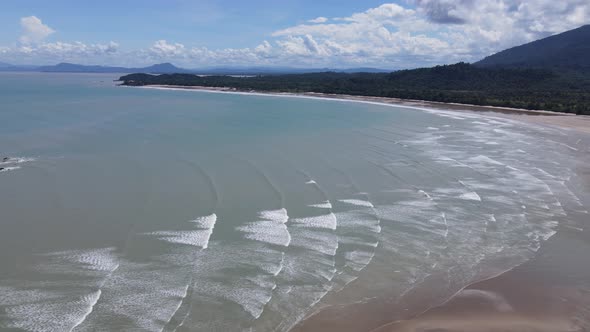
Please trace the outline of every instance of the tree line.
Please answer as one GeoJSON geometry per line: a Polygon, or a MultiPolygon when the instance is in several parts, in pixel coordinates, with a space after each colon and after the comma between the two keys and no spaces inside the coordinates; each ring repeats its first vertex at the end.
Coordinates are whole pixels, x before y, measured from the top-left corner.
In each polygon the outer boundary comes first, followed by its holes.
{"type": "Polygon", "coordinates": [[[217,76],[199,76],[191,74],[164,74],[160,75],[140,74],[130,74],[120,78],[124,85],[136,86],[151,85],[165,85],[222,87],[245,91],[289,92],[294,93],[309,92],[397,98],[480,105],[542,110],[590,115],[590,71],[579,70],[551,69],[483,68],[464,63],[399,71],[389,73],[343,73],[329,72],[304,74],[266,75],[247,77],[217,76]]]}

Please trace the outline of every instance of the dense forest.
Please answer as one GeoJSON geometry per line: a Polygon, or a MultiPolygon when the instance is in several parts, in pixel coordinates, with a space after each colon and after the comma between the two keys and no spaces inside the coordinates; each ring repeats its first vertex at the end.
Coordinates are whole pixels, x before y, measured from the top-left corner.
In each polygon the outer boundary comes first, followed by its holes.
{"type": "Polygon", "coordinates": [[[476,66],[487,67],[538,68],[558,68],[581,69],[590,69],[590,25],[586,25],[581,27],[515,47],[499,52],[475,63],[476,66]]]}
{"type": "Polygon", "coordinates": [[[189,74],[164,74],[160,75],[140,74],[130,74],[120,78],[124,85],[136,86],[151,85],[169,85],[219,87],[232,88],[242,91],[252,90],[274,92],[309,92],[386,97],[482,105],[535,109],[590,115],[590,71],[581,70],[545,69],[484,68],[465,63],[400,71],[389,73],[336,73],[332,72],[282,75],[265,75],[250,77],[212,76],[200,76],[189,74]]]}

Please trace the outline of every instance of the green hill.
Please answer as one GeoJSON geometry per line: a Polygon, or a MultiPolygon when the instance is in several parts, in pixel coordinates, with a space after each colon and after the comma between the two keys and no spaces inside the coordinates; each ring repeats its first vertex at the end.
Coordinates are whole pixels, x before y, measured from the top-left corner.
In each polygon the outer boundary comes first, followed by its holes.
{"type": "Polygon", "coordinates": [[[590,69],[590,25],[586,25],[581,27],[526,44],[505,50],[490,56],[474,64],[477,66],[486,67],[509,67],[550,68],[590,69]]]}

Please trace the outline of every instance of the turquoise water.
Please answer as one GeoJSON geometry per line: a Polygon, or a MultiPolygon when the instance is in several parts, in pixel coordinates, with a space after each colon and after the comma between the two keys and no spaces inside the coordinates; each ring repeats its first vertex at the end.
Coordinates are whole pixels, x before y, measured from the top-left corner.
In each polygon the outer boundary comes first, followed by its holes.
{"type": "Polygon", "coordinates": [[[96,331],[125,330],[160,331],[286,331],[320,307],[382,295],[400,301],[427,277],[438,276],[444,286],[424,304],[437,303],[473,281],[503,271],[530,259],[559,226],[579,227],[570,216],[588,214],[585,205],[570,184],[576,180],[576,163],[585,143],[557,130],[532,126],[479,114],[426,111],[406,108],[328,100],[116,87],[110,74],[0,74],[0,161],[0,211],[0,329],[40,331],[96,331]]]}

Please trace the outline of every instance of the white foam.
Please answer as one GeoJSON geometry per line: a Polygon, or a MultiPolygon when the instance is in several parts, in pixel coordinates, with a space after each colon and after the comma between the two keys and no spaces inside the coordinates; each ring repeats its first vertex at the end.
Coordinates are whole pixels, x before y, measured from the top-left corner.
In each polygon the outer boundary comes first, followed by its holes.
{"type": "Polygon", "coordinates": [[[206,216],[199,217],[196,219],[189,222],[191,222],[196,223],[199,228],[209,229],[213,229],[216,223],[217,219],[217,216],[214,212],[213,214],[206,216]]]}
{"type": "Polygon", "coordinates": [[[193,263],[189,249],[186,253],[184,261],[185,267],[172,264],[159,265],[152,263],[143,263],[125,262],[103,285],[101,302],[96,304],[93,311],[79,327],[80,331],[95,331],[104,326],[104,320],[109,319],[125,323],[117,329],[126,330],[161,331],[177,310],[187,293],[187,285],[189,281],[187,274],[193,263]]]}
{"type": "Polygon", "coordinates": [[[208,248],[208,244],[217,220],[216,214],[211,214],[211,215],[200,217],[194,220],[189,221],[189,223],[194,225],[198,229],[171,231],[158,231],[146,233],[142,235],[158,237],[158,239],[169,243],[187,245],[198,247],[204,249],[208,248]]]}
{"type": "Polygon", "coordinates": [[[289,218],[288,215],[287,210],[283,208],[280,209],[263,211],[259,213],[259,216],[264,219],[278,222],[279,223],[283,223],[283,224],[287,222],[289,218]]]}
{"type": "Polygon", "coordinates": [[[265,305],[269,302],[272,297],[272,293],[276,286],[273,282],[267,281],[268,282],[252,281],[249,279],[243,279],[238,286],[238,284],[225,284],[220,282],[216,282],[208,280],[204,281],[200,281],[199,287],[207,288],[207,293],[239,305],[249,315],[254,319],[259,318],[264,310],[265,305]]]}
{"type": "Polygon", "coordinates": [[[364,214],[357,211],[351,211],[349,212],[341,212],[337,213],[338,227],[344,227],[353,229],[356,231],[363,229],[367,229],[375,233],[381,233],[380,220],[376,216],[372,217],[371,215],[364,214]]]}
{"type": "Polygon", "coordinates": [[[375,254],[373,251],[354,250],[356,251],[346,252],[345,255],[345,259],[347,260],[346,265],[347,266],[358,272],[365,268],[371,261],[375,254]]]}
{"type": "Polygon", "coordinates": [[[59,293],[50,291],[40,287],[31,289],[23,289],[17,288],[10,286],[4,286],[0,285],[0,294],[2,294],[2,297],[0,297],[0,306],[8,306],[19,305],[24,303],[47,302],[58,299],[62,296],[59,293]]]}
{"type": "Polygon", "coordinates": [[[315,216],[300,218],[295,218],[291,220],[294,224],[298,224],[304,226],[304,227],[317,228],[336,230],[337,226],[337,217],[332,213],[324,215],[315,216]]]}
{"type": "Polygon", "coordinates": [[[480,201],[480,202],[482,201],[480,196],[475,192],[470,192],[459,195],[459,198],[465,200],[480,201]]]}
{"type": "Polygon", "coordinates": [[[365,200],[353,199],[342,199],[338,201],[345,203],[357,206],[368,207],[368,208],[372,208],[375,206],[370,202],[365,200]]]}
{"type": "MultiPolygon", "coordinates": [[[[35,255],[43,261],[29,268],[42,278],[38,281],[29,281],[25,283],[27,290],[19,287],[0,287],[0,291],[3,295],[0,299],[0,306],[5,306],[5,312],[10,321],[5,327],[17,328],[30,331],[69,331],[83,322],[92,311],[102,293],[101,288],[104,282],[113,272],[119,268],[119,260],[115,248],[103,248],[99,249],[85,249],[64,251],[35,255]],[[43,280],[47,275],[51,275],[50,279],[43,280]],[[71,276],[82,276],[75,279],[71,276]],[[57,278],[64,275],[66,278],[57,278]]],[[[22,280],[17,283],[22,285],[22,280]]]]}
{"type": "Polygon", "coordinates": [[[306,228],[302,228],[291,231],[294,233],[292,245],[296,247],[303,248],[318,252],[332,256],[336,255],[338,247],[338,237],[333,233],[317,231],[306,228]]]}
{"type": "Polygon", "coordinates": [[[439,130],[439,128],[433,127],[427,127],[428,130],[439,130]]]}
{"type": "Polygon", "coordinates": [[[145,233],[143,234],[150,236],[154,236],[163,241],[175,244],[180,244],[194,246],[199,247],[204,249],[207,248],[208,242],[210,237],[212,233],[212,230],[189,230],[185,231],[159,231],[155,232],[145,233]]]}
{"type": "Polygon", "coordinates": [[[358,246],[364,246],[368,247],[377,248],[380,242],[376,241],[368,241],[364,239],[358,237],[350,236],[344,236],[339,238],[339,243],[342,244],[358,246]]]}
{"type": "Polygon", "coordinates": [[[259,220],[261,221],[251,222],[237,228],[239,230],[247,234],[243,235],[249,239],[287,247],[290,243],[291,237],[287,228],[282,222],[278,224],[274,221],[266,220],[259,220]]]}
{"type": "MultiPolygon", "coordinates": [[[[284,253],[274,248],[258,242],[247,242],[239,245],[227,243],[221,244],[215,243],[216,250],[204,251],[198,262],[203,268],[195,271],[194,280],[194,289],[195,299],[203,300],[203,303],[211,303],[215,306],[213,310],[223,310],[226,314],[217,318],[205,314],[193,316],[193,323],[198,322],[195,324],[212,327],[216,319],[220,319],[219,323],[225,325],[235,319],[242,319],[245,312],[252,320],[260,317],[266,305],[272,297],[273,291],[276,287],[275,277],[283,270],[284,253]],[[230,302],[240,306],[240,312],[227,312],[234,307],[224,305],[223,302],[230,302]],[[228,269],[245,268],[239,273],[228,273],[228,269]]],[[[234,324],[240,324],[236,320],[234,324]]]]}
{"type": "Polygon", "coordinates": [[[0,159],[0,165],[13,164],[17,164],[31,162],[37,160],[33,158],[19,157],[11,157],[7,159],[9,160],[3,161],[4,160],[0,159]]]}
{"type": "Polygon", "coordinates": [[[16,170],[22,168],[19,166],[12,166],[10,167],[4,167],[4,168],[0,170],[0,172],[6,172],[16,170]]]}
{"type": "Polygon", "coordinates": [[[75,299],[68,299],[64,298],[49,302],[41,302],[29,303],[12,306],[5,308],[5,313],[9,320],[7,327],[20,329],[33,332],[64,331],[71,331],[82,322],[90,313],[100,297],[101,291],[99,290],[75,299]]]}
{"type": "Polygon", "coordinates": [[[422,194],[427,198],[431,200],[432,200],[432,198],[426,191],[422,190],[418,190],[418,192],[422,194]]]}
{"type": "Polygon", "coordinates": [[[118,257],[115,252],[116,248],[102,248],[98,249],[74,250],[50,253],[39,255],[48,259],[34,270],[53,273],[57,272],[72,273],[76,271],[83,273],[86,271],[93,272],[102,272],[111,273],[119,267],[118,257]]]}
{"type": "Polygon", "coordinates": [[[320,208],[328,209],[332,209],[333,207],[330,201],[328,200],[325,201],[321,203],[308,205],[311,207],[320,208]]]}
{"type": "Polygon", "coordinates": [[[289,219],[286,208],[275,210],[259,211],[259,216],[263,220],[248,223],[242,226],[237,227],[238,230],[247,234],[243,235],[248,239],[286,247],[290,245],[291,239],[289,232],[285,224],[289,219]]]}
{"type": "Polygon", "coordinates": [[[327,281],[331,281],[336,271],[334,257],[325,255],[323,253],[316,251],[309,251],[303,255],[299,254],[286,257],[284,269],[280,275],[279,273],[279,279],[288,283],[288,285],[297,285],[312,284],[314,285],[323,284],[327,281]]]}
{"type": "Polygon", "coordinates": [[[72,331],[78,326],[84,322],[88,316],[93,310],[95,306],[100,298],[102,291],[99,289],[98,291],[94,293],[89,295],[87,298],[89,298],[89,305],[85,313],[74,325],[70,330],[71,331],[72,331]]]}
{"type": "Polygon", "coordinates": [[[307,184],[316,184],[318,183],[314,180],[310,180],[305,183],[307,184]]]}

